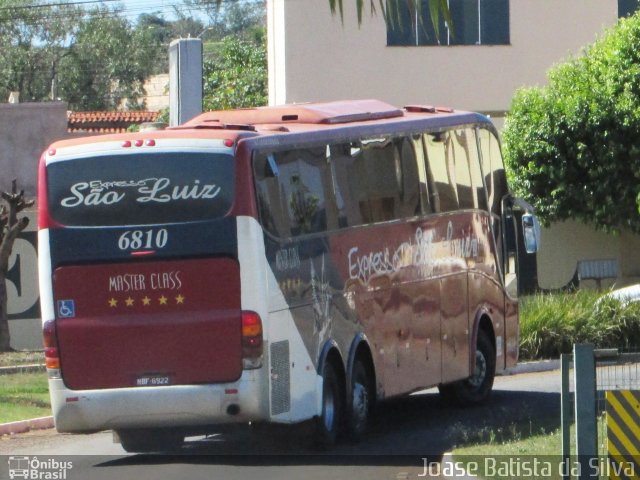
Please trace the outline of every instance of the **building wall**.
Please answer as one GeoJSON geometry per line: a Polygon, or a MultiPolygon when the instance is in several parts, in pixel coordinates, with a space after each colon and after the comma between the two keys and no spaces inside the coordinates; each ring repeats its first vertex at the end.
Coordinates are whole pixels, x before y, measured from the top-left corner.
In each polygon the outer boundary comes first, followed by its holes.
{"type": "Polygon", "coordinates": [[[0,189],[10,189],[12,180],[16,178],[19,188],[25,190],[25,195],[31,198],[35,197],[37,189],[37,171],[39,158],[46,147],[54,141],[67,136],[67,107],[65,102],[0,104],[0,161],[0,189]]]}
{"type": "MultiPolygon", "coordinates": [[[[16,179],[18,188],[25,190],[25,196],[30,199],[35,198],[37,189],[37,172],[40,155],[53,141],[68,137],[67,128],[67,104],[62,102],[43,103],[0,104],[0,173],[0,191],[10,191],[12,179],[16,179]]],[[[9,264],[7,287],[8,297],[9,324],[12,347],[18,349],[37,349],[42,347],[42,342],[37,273],[37,216],[35,210],[21,212],[30,219],[29,225],[15,241],[9,264]]]]}
{"type": "MultiPolygon", "coordinates": [[[[601,284],[604,289],[614,286],[618,287],[640,282],[640,236],[627,231],[616,234],[610,234],[594,230],[592,227],[576,221],[568,221],[553,224],[548,228],[542,229],[541,242],[541,249],[538,255],[537,261],[539,283],[541,288],[549,290],[559,289],[567,285],[572,279],[576,271],[578,261],[585,260],[597,260],[616,259],[618,263],[618,277],[614,279],[603,280],[601,284]]],[[[580,286],[593,287],[597,284],[592,279],[581,282],[580,286]]]]}
{"type": "Polygon", "coordinates": [[[513,93],[519,86],[543,84],[548,67],[580,51],[581,47],[593,41],[605,26],[613,25],[617,19],[617,0],[511,0],[510,5],[510,45],[490,46],[421,46],[386,47],[386,25],[381,16],[364,15],[362,25],[358,27],[354,1],[344,1],[344,23],[339,16],[331,16],[328,0],[270,0],[268,20],[269,32],[270,104],[355,98],[377,98],[399,106],[411,103],[422,103],[451,106],[460,109],[488,112],[508,110],[513,93]]]}
{"type": "Polygon", "coordinates": [[[39,302],[38,275],[37,270],[37,213],[35,209],[29,211],[21,212],[20,216],[27,216],[30,221],[28,226],[16,239],[9,262],[9,268],[7,279],[9,326],[11,338],[11,346],[16,349],[25,349],[32,350],[42,348],[42,332],[39,302]]]}
{"type": "Polygon", "coordinates": [[[150,77],[145,82],[144,86],[145,96],[144,98],[147,111],[159,111],[169,107],[169,95],[168,91],[169,85],[169,74],[159,74],[150,77]]]}

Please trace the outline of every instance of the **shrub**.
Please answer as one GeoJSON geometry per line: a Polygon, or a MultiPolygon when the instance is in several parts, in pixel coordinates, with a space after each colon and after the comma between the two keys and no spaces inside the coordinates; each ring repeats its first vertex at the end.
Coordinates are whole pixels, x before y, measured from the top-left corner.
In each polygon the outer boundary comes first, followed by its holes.
{"type": "Polygon", "coordinates": [[[503,134],[505,159],[511,174],[511,183],[516,192],[535,206],[543,223],[574,218],[606,230],[615,231],[625,227],[640,233],[640,216],[637,209],[640,196],[640,69],[640,13],[630,18],[623,19],[593,44],[584,50],[583,55],[556,66],[548,74],[548,85],[544,87],[526,88],[516,91],[503,134]]]}
{"type": "Polygon", "coordinates": [[[606,298],[600,299],[603,294],[593,291],[582,290],[571,294],[540,294],[520,299],[520,358],[525,359],[558,358],[561,353],[571,353],[574,343],[591,343],[596,348],[617,348],[621,350],[628,350],[640,347],[640,302],[622,303],[616,299],[606,298]]]}

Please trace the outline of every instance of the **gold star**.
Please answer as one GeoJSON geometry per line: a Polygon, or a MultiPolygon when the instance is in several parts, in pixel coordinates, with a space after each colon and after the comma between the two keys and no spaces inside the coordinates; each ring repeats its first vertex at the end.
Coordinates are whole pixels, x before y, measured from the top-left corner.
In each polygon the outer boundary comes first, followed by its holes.
{"type": "Polygon", "coordinates": [[[151,299],[147,296],[145,296],[142,300],[143,306],[149,306],[151,302],[151,299]]]}
{"type": "Polygon", "coordinates": [[[162,305],[167,305],[167,299],[164,295],[159,298],[159,304],[162,305]]]}
{"type": "Polygon", "coordinates": [[[176,297],[175,296],[176,304],[184,304],[185,297],[180,294],[176,297]]]}
{"type": "Polygon", "coordinates": [[[111,308],[115,308],[117,306],[118,302],[115,298],[111,298],[108,302],[108,303],[111,308]]]}
{"type": "Polygon", "coordinates": [[[125,301],[127,307],[132,307],[134,304],[134,299],[130,297],[128,297],[125,301]]]}

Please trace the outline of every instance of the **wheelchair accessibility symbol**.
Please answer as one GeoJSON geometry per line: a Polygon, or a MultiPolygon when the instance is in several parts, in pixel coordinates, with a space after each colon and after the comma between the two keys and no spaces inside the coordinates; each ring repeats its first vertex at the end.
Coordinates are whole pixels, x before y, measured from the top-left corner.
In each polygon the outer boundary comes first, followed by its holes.
{"type": "Polygon", "coordinates": [[[58,300],[57,304],[58,308],[58,314],[60,318],[74,318],[76,315],[75,308],[75,304],[74,300],[58,300]]]}

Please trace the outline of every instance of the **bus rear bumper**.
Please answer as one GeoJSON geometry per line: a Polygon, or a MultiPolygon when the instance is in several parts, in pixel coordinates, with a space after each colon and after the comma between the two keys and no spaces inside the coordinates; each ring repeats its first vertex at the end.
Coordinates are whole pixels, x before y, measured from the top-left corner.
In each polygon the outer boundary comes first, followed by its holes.
{"type": "Polygon", "coordinates": [[[224,384],[147,387],[77,391],[67,389],[61,379],[49,379],[49,386],[56,429],[60,432],[85,433],[111,429],[169,427],[194,427],[230,423],[242,423],[268,419],[268,412],[261,412],[261,395],[260,383],[255,372],[245,372],[238,382],[224,384]]]}

